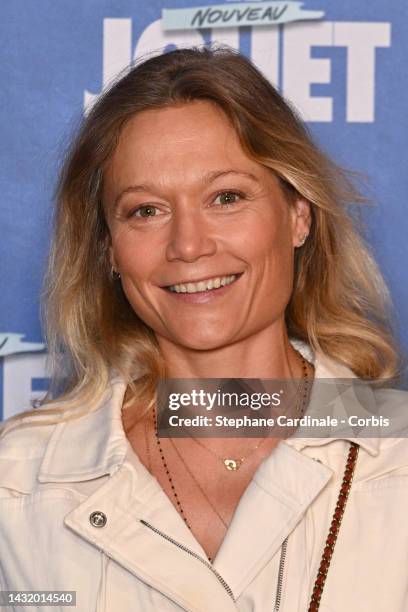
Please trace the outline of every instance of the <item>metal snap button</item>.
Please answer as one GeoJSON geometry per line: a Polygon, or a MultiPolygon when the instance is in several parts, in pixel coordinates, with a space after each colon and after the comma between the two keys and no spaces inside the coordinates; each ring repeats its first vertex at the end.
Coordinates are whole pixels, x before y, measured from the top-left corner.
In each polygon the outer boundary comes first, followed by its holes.
{"type": "Polygon", "coordinates": [[[103,512],[99,511],[95,511],[90,514],[89,519],[92,526],[100,528],[105,526],[107,522],[107,517],[103,512]]]}

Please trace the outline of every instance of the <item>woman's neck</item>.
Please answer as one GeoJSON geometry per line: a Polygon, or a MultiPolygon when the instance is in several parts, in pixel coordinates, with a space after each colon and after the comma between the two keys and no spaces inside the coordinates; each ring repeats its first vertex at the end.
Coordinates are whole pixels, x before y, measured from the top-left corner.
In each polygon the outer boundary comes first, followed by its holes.
{"type": "Polygon", "coordinates": [[[288,338],[285,327],[276,325],[242,340],[223,347],[210,350],[197,350],[176,344],[163,337],[158,337],[158,342],[166,363],[168,375],[171,378],[272,378],[280,379],[297,378],[302,377],[302,368],[298,353],[292,346],[288,338]]]}

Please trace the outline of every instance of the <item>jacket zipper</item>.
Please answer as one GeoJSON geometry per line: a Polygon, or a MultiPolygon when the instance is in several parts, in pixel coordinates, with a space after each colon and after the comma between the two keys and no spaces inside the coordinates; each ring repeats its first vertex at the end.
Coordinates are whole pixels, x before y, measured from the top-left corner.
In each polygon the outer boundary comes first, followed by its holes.
{"type": "Polygon", "coordinates": [[[199,555],[187,547],[181,544],[146,521],[140,518],[140,522],[147,527],[157,534],[186,552],[198,560],[211,570],[212,574],[213,573],[235,603],[234,595],[231,588],[223,578],[213,567],[213,566],[199,555]]]}
{"type": "Polygon", "coordinates": [[[282,590],[284,573],[284,569],[286,557],[287,549],[288,538],[286,538],[282,544],[280,560],[279,566],[277,586],[275,604],[274,608],[274,612],[278,612],[280,608],[282,595],[282,590]]]}

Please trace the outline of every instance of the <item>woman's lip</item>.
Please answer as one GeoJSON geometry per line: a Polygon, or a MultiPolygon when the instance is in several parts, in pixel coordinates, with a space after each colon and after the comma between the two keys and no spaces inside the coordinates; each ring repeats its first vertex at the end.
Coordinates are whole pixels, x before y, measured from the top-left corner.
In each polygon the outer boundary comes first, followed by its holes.
{"type": "Polygon", "coordinates": [[[176,300],[181,301],[186,303],[199,304],[206,303],[223,295],[227,292],[229,288],[233,287],[239,280],[244,273],[240,273],[236,275],[236,279],[231,283],[227,285],[222,286],[216,289],[208,290],[192,293],[178,293],[167,288],[163,288],[169,295],[173,296],[176,300]]]}

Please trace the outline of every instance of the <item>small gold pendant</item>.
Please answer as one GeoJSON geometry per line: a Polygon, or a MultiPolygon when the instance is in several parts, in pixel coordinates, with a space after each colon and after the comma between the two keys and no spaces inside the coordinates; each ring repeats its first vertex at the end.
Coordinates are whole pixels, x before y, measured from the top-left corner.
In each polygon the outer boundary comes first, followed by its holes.
{"type": "Polygon", "coordinates": [[[243,460],[241,459],[224,459],[224,464],[227,470],[232,471],[237,471],[240,467],[242,464],[243,460]]]}

